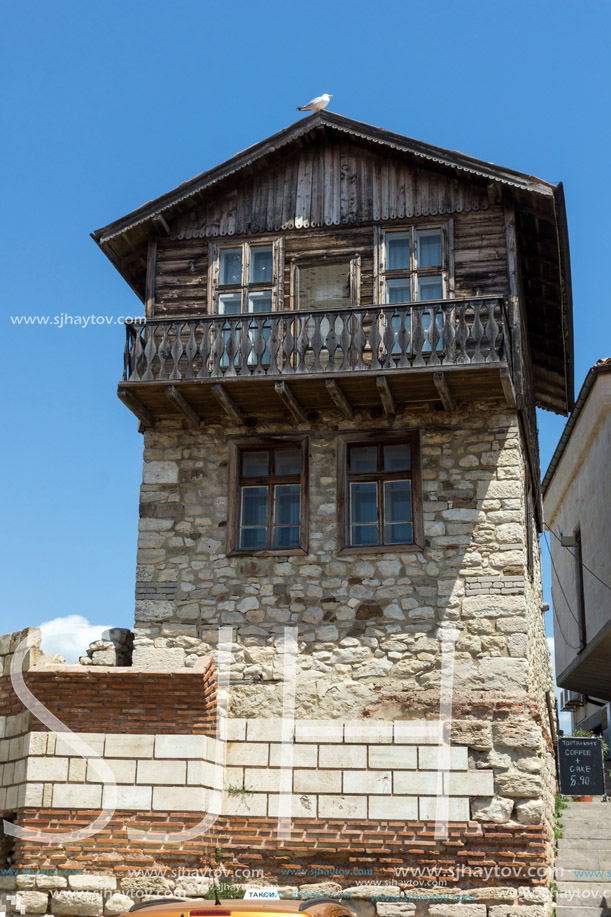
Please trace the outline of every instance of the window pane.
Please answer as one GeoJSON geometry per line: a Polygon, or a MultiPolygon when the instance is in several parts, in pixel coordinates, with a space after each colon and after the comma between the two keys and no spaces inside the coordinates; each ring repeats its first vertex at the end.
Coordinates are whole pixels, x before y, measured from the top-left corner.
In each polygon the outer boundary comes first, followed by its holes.
{"type": "Polygon", "coordinates": [[[274,452],[275,474],[280,475],[287,475],[300,474],[301,470],[301,449],[279,450],[274,452]]]}
{"type": "Polygon", "coordinates": [[[383,450],[384,454],[384,471],[407,471],[411,469],[411,448],[408,443],[398,444],[384,446],[383,450]]]}
{"type": "Polygon", "coordinates": [[[242,528],[240,534],[240,548],[249,549],[260,549],[266,547],[266,527],[260,527],[254,528],[242,528]]]}
{"type": "Polygon", "coordinates": [[[391,304],[398,303],[411,302],[410,280],[407,278],[405,279],[390,279],[386,281],[386,302],[391,304]]]}
{"type": "Polygon", "coordinates": [[[240,247],[229,249],[220,249],[220,276],[219,281],[220,285],[241,284],[242,280],[242,249],[240,247]]]}
{"type": "Polygon", "coordinates": [[[268,312],[272,310],[272,295],[271,291],[258,291],[254,292],[250,292],[248,296],[248,311],[252,313],[263,312],[268,312]]]}
{"type": "Polygon", "coordinates": [[[428,276],[426,277],[418,277],[418,299],[421,301],[441,300],[443,297],[442,276],[428,276]]]}
{"type": "Polygon", "coordinates": [[[220,314],[239,314],[241,311],[241,293],[232,293],[230,294],[221,294],[218,299],[219,303],[218,308],[220,314]]]}
{"type": "Polygon", "coordinates": [[[365,473],[377,471],[377,446],[349,446],[349,473],[365,473]]]}
{"type": "Polygon", "coordinates": [[[292,548],[299,547],[300,543],[300,526],[288,526],[274,527],[273,547],[280,548],[292,548]]]}
{"type": "Polygon", "coordinates": [[[422,230],[417,233],[417,255],[418,267],[434,267],[441,266],[442,262],[441,235],[441,230],[422,230]]]}
{"type": "Polygon", "coordinates": [[[308,310],[345,307],[351,305],[350,288],[350,261],[340,263],[299,266],[297,270],[298,301],[299,309],[308,310]]]}
{"type": "Polygon", "coordinates": [[[413,543],[413,532],[411,523],[401,523],[397,524],[385,524],[384,544],[409,544],[413,543]]]}
{"type": "Polygon", "coordinates": [[[269,451],[249,451],[242,454],[242,476],[263,476],[269,474],[269,451]]]}
{"type": "Polygon", "coordinates": [[[378,514],[377,497],[377,484],[374,482],[352,482],[350,486],[351,520],[351,525],[373,524],[377,525],[378,514]]]}
{"type": "Polygon", "coordinates": [[[300,521],[300,484],[294,484],[292,485],[279,485],[274,488],[275,495],[274,522],[275,526],[288,525],[298,525],[300,521]]]}
{"type": "Polygon", "coordinates": [[[411,495],[411,481],[408,480],[404,481],[384,482],[384,502],[385,524],[411,522],[412,518],[411,495]]]}
{"type": "Polygon", "coordinates": [[[251,526],[266,526],[267,522],[267,497],[268,489],[264,486],[257,487],[242,487],[242,504],[241,523],[242,527],[251,526]]]}
{"type": "Polygon", "coordinates": [[[378,545],[378,530],[377,525],[354,525],[350,527],[350,545],[357,546],[378,545]]]}
{"type": "Polygon", "coordinates": [[[250,253],[250,282],[257,283],[272,283],[273,263],[272,246],[256,246],[251,248],[250,253]]]}
{"type": "Polygon", "coordinates": [[[386,270],[410,269],[410,232],[400,233],[387,233],[385,237],[386,247],[386,270]]]}

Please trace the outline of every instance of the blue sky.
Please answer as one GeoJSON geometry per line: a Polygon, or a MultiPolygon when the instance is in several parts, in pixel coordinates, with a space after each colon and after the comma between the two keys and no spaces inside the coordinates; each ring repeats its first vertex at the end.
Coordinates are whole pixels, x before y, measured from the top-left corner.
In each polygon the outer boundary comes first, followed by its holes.
{"type": "MultiPolygon", "coordinates": [[[[607,1],[538,0],[359,2],[213,2],[209,0],[110,0],[106,3],[5,1],[0,6],[3,107],[3,242],[4,413],[3,580],[0,632],[66,615],[81,615],[96,624],[128,626],[132,623],[138,493],[142,444],[133,418],[114,393],[122,368],[123,329],[119,326],[55,329],[12,326],[10,315],[57,314],[118,316],[140,314],[142,305],[90,239],[88,233],[295,121],[295,106],[324,91],[334,94],[332,109],[347,116],[565,184],[572,255],[577,391],[590,364],[611,353],[609,293],[606,289],[609,195],[611,4],[607,1]]],[[[542,463],[545,469],[563,426],[564,419],[540,413],[542,463]]]]}

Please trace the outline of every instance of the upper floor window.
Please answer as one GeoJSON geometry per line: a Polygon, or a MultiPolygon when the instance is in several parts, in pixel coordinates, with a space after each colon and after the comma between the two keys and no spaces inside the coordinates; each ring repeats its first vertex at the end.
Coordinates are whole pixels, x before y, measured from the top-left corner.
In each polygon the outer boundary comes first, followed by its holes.
{"type": "Polygon", "coordinates": [[[280,254],[280,240],[271,241],[231,243],[226,245],[212,244],[210,254],[210,301],[216,313],[228,315],[232,314],[269,312],[278,308],[279,280],[281,275],[280,254]]]}
{"type": "Polygon", "coordinates": [[[317,259],[305,258],[293,261],[291,267],[293,308],[303,311],[309,311],[339,309],[358,305],[360,270],[360,257],[333,252],[317,259]]]}
{"type": "Polygon", "coordinates": [[[342,438],[338,462],[338,491],[340,495],[340,549],[353,551],[422,549],[422,531],[420,506],[419,455],[419,440],[416,433],[408,434],[355,434],[342,438]]]}
{"type": "Polygon", "coordinates": [[[251,438],[247,441],[232,444],[231,465],[231,491],[230,550],[235,552],[280,554],[307,551],[307,442],[305,438],[297,441],[289,441],[251,438]]]}
{"type": "Polygon", "coordinates": [[[448,297],[447,244],[445,240],[446,234],[442,226],[421,228],[411,226],[398,230],[378,229],[377,257],[378,261],[378,302],[388,304],[440,300],[448,297]]]}

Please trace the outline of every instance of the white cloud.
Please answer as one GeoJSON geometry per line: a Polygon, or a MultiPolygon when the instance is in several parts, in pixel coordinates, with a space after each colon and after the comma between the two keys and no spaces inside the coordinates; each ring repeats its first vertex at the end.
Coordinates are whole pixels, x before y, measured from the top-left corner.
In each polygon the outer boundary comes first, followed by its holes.
{"type": "Polygon", "coordinates": [[[39,625],[42,635],[42,651],[47,654],[61,654],[67,662],[72,663],[78,662],[79,657],[85,654],[90,643],[101,638],[104,632],[108,630],[111,625],[93,625],[84,616],[75,614],[55,618],[39,625]]]}

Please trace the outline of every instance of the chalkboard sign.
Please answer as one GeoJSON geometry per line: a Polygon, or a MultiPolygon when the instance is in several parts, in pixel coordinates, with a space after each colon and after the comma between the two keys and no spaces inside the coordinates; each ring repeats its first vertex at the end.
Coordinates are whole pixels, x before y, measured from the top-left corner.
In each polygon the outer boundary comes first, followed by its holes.
{"type": "Polygon", "coordinates": [[[558,739],[558,748],[560,779],[560,794],[571,796],[600,796],[605,795],[602,743],[599,738],[565,737],[558,739]]]}

